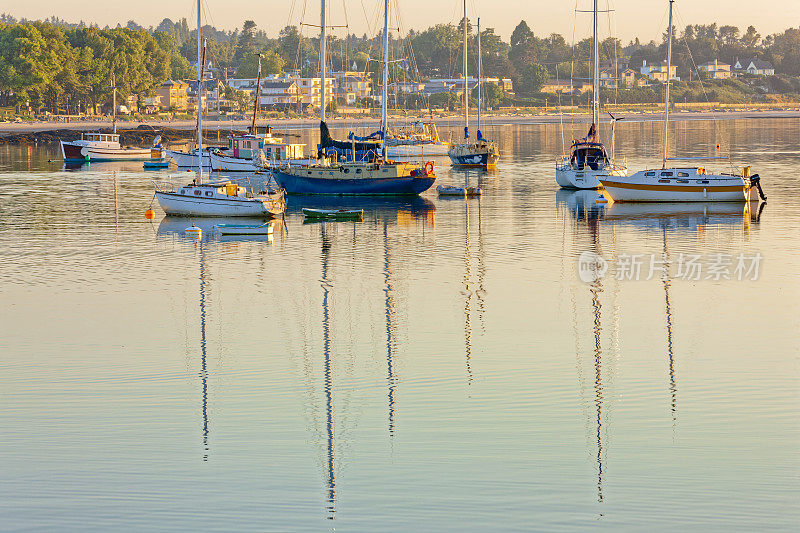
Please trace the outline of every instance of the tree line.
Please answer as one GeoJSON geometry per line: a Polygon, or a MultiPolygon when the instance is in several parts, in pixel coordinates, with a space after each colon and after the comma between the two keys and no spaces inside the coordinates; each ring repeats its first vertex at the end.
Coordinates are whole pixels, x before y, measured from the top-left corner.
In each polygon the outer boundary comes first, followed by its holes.
{"type": "MultiPolygon", "coordinates": [[[[6,14],[0,15],[0,105],[27,106],[61,112],[84,109],[109,100],[112,75],[120,96],[153,94],[157,86],[167,79],[191,77],[190,63],[196,56],[196,34],[185,19],[174,21],[165,18],[158,26],[145,28],[132,21],[114,28],[69,23],[55,17],[44,21],[19,21],[6,14]]],[[[512,79],[518,95],[535,96],[549,78],[585,78],[590,76],[591,38],[571,44],[558,33],[536,35],[524,20],[517,25],[507,43],[491,28],[481,28],[482,63],[485,75],[512,79]]],[[[239,30],[227,31],[204,25],[203,34],[207,42],[207,57],[218,67],[237,77],[255,77],[260,56],[264,75],[297,70],[310,77],[318,74],[319,38],[296,26],[287,26],[272,38],[247,19],[239,30]]],[[[676,33],[674,54],[679,76],[688,78],[695,65],[716,59],[731,64],[757,57],[771,62],[783,77],[800,77],[800,28],[762,37],[752,25],[743,32],[735,26],[691,25],[676,33]]],[[[477,31],[468,19],[457,23],[437,24],[424,30],[411,30],[402,38],[390,38],[392,80],[422,81],[434,77],[457,77],[462,74],[462,27],[466,23],[469,37],[468,67],[473,75],[477,72],[477,31]]],[[[380,80],[382,34],[371,36],[348,34],[328,36],[328,61],[330,69],[366,71],[376,83],[380,80]]],[[[625,44],[614,38],[603,39],[600,48],[601,61],[609,62],[616,58],[626,58],[635,70],[644,62],[661,62],[666,54],[666,31],[660,40],[643,43],[637,39],[625,44]]],[[[770,82],[773,88],[795,88],[795,81],[770,82]]],[[[647,91],[639,91],[639,98],[649,98],[647,91]]]]}

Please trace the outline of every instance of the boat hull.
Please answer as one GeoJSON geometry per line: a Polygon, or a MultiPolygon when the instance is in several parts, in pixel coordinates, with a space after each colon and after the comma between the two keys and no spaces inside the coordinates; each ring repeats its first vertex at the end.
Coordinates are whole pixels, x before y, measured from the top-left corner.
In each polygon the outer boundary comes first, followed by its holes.
{"type": "Polygon", "coordinates": [[[431,187],[435,181],[435,177],[398,177],[376,178],[342,179],[329,179],[303,176],[287,173],[281,170],[273,170],[273,176],[277,183],[290,194],[349,195],[418,195],[431,187]]]}
{"type": "Polygon", "coordinates": [[[66,162],[115,161],[143,161],[152,159],[152,150],[139,148],[118,148],[96,147],[87,146],[75,143],[61,141],[62,156],[66,162]]]}
{"type": "Polygon", "coordinates": [[[221,217],[267,217],[274,216],[275,210],[268,200],[258,201],[251,199],[226,199],[190,197],[170,192],[157,191],[155,195],[161,207],[167,215],[176,216],[221,217]]]}
{"type": "Polygon", "coordinates": [[[262,169],[251,159],[250,159],[227,156],[212,152],[209,157],[211,169],[214,171],[231,172],[254,172],[262,169]]]}
{"type": "MultiPolygon", "coordinates": [[[[198,164],[197,150],[190,152],[186,152],[171,150],[164,150],[165,154],[167,158],[171,158],[175,162],[178,167],[182,167],[197,168],[198,164]]],[[[211,168],[211,160],[208,151],[204,150],[202,157],[202,164],[204,168],[211,168]]]]}
{"type": "Polygon", "coordinates": [[[750,191],[745,179],[739,176],[706,174],[700,175],[690,175],[688,179],[678,181],[673,179],[667,180],[659,180],[655,177],[648,177],[642,172],[638,172],[629,177],[608,177],[599,179],[603,187],[602,193],[608,200],[616,202],[745,202],[750,200],[750,191]]]}
{"type": "Polygon", "coordinates": [[[626,176],[627,172],[626,169],[603,169],[593,170],[589,168],[582,170],[578,170],[568,167],[561,167],[556,169],[556,182],[560,187],[568,189],[597,189],[601,186],[599,178],[611,176],[626,176]]]}

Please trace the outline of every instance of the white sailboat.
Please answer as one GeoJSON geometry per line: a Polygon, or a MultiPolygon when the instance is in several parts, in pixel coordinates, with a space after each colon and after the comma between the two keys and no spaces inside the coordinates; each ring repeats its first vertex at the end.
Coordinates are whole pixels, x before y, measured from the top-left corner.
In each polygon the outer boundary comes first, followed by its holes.
{"type": "Polygon", "coordinates": [[[464,102],[464,142],[452,144],[448,152],[452,165],[463,167],[473,167],[489,169],[495,169],[500,156],[499,150],[494,141],[484,139],[480,127],[480,90],[481,85],[480,36],[480,29],[478,33],[478,49],[479,62],[478,85],[479,90],[478,123],[475,142],[470,140],[469,129],[469,95],[467,41],[467,2],[464,0],[463,5],[463,76],[464,92],[463,96],[464,102]]]}
{"type": "Polygon", "coordinates": [[[622,202],[743,202],[751,200],[757,190],[762,199],[767,200],[760,188],[760,178],[757,174],[751,176],[749,166],[743,168],[740,173],[709,172],[703,167],[680,166],[667,168],[667,160],[708,159],[724,159],[719,157],[707,158],[667,158],[667,148],[670,95],[670,70],[672,58],[673,18],[674,0],[669,0],[669,16],[667,62],[667,79],[665,89],[664,138],[662,168],[639,171],[628,177],[611,175],[601,176],[600,181],[603,187],[602,193],[609,201],[622,202]]]}
{"type": "Polygon", "coordinates": [[[559,158],[556,164],[556,182],[561,188],[584,189],[595,189],[600,187],[599,177],[608,175],[617,176],[627,176],[627,167],[623,164],[617,164],[609,155],[600,139],[597,129],[599,124],[600,103],[598,12],[598,0],[593,0],[593,78],[592,101],[592,123],[586,137],[574,140],[570,150],[570,155],[559,158]]]}
{"type": "MultiPolygon", "coordinates": [[[[252,217],[256,216],[267,217],[279,215],[285,211],[285,194],[283,190],[270,188],[258,194],[253,194],[244,187],[227,180],[210,183],[203,183],[202,144],[202,113],[198,113],[197,138],[198,176],[188,185],[175,189],[163,189],[156,184],[155,196],[164,212],[168,215],[214,217],[237,217],[241,216],[252,217]]],[[[201,8],[199,0],[197,4],[197,48],[198,64],[197,68],[198,82],[202,80],[201,8]]]]}

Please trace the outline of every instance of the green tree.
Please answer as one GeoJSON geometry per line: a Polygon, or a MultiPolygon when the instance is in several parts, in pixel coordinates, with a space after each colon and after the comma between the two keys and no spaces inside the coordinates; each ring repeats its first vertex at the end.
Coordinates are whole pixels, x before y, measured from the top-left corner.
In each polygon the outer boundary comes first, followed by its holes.
{"type": "MultiPolygon", "coordinates": [[[[285,65],[284,59],[275,52],[270,50],[261,52],[262,75],[265,76],[272,74],[278,74],[282,73],[285,65]]],[[[242,78],[256,78],[258,73],[259,53],[254,53],[243,58],[237,71],[237,77],[242,78]]]]}
{"type": "Polygon", "coordinates": [[[530,95],[539,92],[547,81],[549,76],[547,69],[543,66],[539,64],[530,64],[522,70],[516,90],[521,94],[530,95]]]}

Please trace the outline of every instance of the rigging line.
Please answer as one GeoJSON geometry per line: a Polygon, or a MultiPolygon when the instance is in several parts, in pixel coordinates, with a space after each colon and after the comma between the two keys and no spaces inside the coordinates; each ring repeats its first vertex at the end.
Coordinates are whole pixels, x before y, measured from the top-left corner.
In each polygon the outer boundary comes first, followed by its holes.
{"type": "MultiPolygon", "coordinates": [[[[574,89],[573,85],[575,70],[575,61],[576,39],[577,16],[578,12],[578,0],[575,0],[574,17],[573,21],[572,48],[570,67],[570,84],[571,106],[574,106],[574,89]]],[[[574,127],[575,125],[575,117],[573,115],[570,122],[570,132],[572,139],[576,139],[574,127]]]]}

